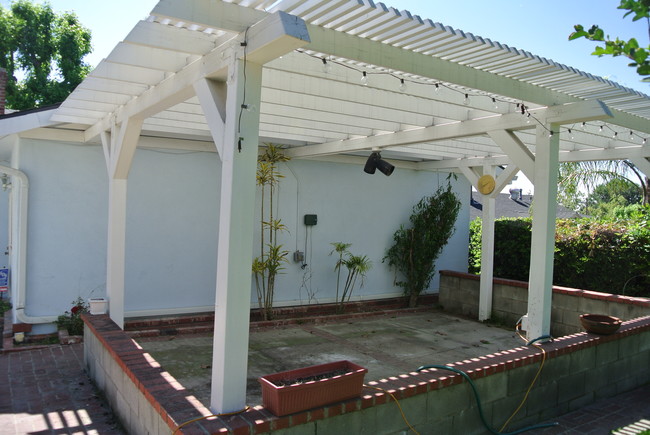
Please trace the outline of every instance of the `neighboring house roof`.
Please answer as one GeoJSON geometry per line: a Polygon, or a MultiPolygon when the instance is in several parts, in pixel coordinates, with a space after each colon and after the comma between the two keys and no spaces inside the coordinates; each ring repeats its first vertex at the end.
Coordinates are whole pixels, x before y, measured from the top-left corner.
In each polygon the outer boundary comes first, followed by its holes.
{"type": "MultiPolygon", "coordinates": [[[[531,217],[531,208],[533,204],[533,195],[524,195],[518,196],[513,200],[509,194],[501,193],[495,197],[496,218],[509,217],[531,217]]],[[[470,221],[478,217],[482,217],[482,195],[472,192],[470,200],[470,221]]],[[[556,218],[561,219],[577,218],[582,216],[580,214],[561,205],[557,204],[556,218]]]]}

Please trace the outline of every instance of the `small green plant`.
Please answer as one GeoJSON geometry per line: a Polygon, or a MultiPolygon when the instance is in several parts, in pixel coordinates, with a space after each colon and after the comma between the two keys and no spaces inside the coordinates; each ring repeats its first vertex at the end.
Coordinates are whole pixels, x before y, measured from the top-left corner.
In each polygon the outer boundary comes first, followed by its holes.
{"type": "Polygon", "coordinates": [[[83,335],[84,324],[81,318],[81,314],[89,312],[89,307],[83,299],[80,297],[72,302],[72,307],[70,311],[66,311],[63,315],[58,316],[56,323],[58,328],[67,330],[69,335],[83,335]]]}
{"type": "Polygon", "coordinates": [[[0,315],[4,314],[4,312],[9,311],[12,307],[11,303],[9,301],[2,299],[0,299],[0,315]]]}
{"type": "Polygon", "coordinates": [[[363,287],[363,281],[367,273],[372,267],[372,263],[366,255],[355,255],[349,252],[348,248],[352,245],[348,243],[336,242],[330,243],[335,247],[330,256],[336,252],[339,256],[335,266],[337,273],[336,300],[339,305],[338,310],[341,314],[344,310],[344,304],[349,301],[358,279],[360,278],[360,287],[363,287]],[[339,292],[340,288],[340,280],[342,267],[346,268],[348,272],[343,288],[343,292],[339,292]]]}

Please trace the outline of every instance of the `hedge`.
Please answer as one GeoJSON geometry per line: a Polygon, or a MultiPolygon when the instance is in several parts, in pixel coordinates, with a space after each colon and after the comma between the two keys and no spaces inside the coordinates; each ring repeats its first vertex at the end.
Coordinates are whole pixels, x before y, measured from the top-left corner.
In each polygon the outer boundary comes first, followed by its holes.
{"type": "MultiPolygon", "coordinates": [[[[554,274],[555,285],[619,294],[650,297],[650,224],[648,220],[605,222],[586,218],[558,220],[556,224],[554,274]]],[[[530,250],[532,218],[504,218],[495,220],[495,239],[494,276],[504,278],[528,281],[530,250]]],[[[481,235],[481,220],[478,218],[470,223],[470,238],[469,269],[471,273],[480,273],[481,235]]]]}

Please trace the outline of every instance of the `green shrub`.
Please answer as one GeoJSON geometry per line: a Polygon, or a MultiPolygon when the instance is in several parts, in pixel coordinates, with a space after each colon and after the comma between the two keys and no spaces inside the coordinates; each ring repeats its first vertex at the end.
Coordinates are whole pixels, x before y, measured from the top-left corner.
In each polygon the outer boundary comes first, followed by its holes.
{"type": "MultiPolygon", "coordinates": [[[[504,278],[528,281],[532,220],[531,218],[503,218],[495,220],[494,276],[504,278]]],[[[477,218],[472,221],[470,228],[469,273],[479,274],[481,265],[481,219],[477,218]]]]}
{"type": "MultiPolygon", "coordinates": [[[[592,219],[566,220],[558,220],[556,226],[554,272],[554,284],[564,286],[618,294],[650,297],[650,214],[646,209],[635,214],[635,219],[605,221],[592,219]]],[[[527,281],[529,273],[530,246],[532,222],[528,217],[520,219],[499,219],[495,221],[495,247],[494,276],[504,278],[527,281]]],[[[469,270],[473,273],[480,273],[480,218],[470,224],[470,243],[469,270]]]]}
{"type": "Polygon", "coordinates": [[[410,218],[410,226],[406,227],[402,225],[393,235],[393,244],[388,250],[384,258],[390,267],[394,268],[399,277],[395,284],[401,287],[409,298],[409,306],[414,307],[420,294],[428,288],[435,271],[435,262],[455,230],[455,225],[461,204],[448,182],[445,188],[441,186],[432,196],[422,198],[413,208],[410,218]]]}
{"type": "Polygon", "coordinates": [[[9,311],[12,307],[11,303],[7,300],[3,299],[0,299],[0,315],[4,314],[4,312],[9,311]]]}

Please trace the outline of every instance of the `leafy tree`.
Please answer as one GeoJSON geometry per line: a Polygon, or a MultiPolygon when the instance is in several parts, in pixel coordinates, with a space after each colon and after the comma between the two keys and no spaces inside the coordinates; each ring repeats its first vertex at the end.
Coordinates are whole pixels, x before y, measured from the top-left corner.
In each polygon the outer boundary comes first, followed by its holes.
{"type": "MultiPolygon", "coordinates": [[[[587,31],[583,25],[574,25],[575,31],[569,35],[569,41],[583,37],[593,41],[600,41],[605,42],[605,47],[597,46],[592,54],[601,57],[605,55],[610,55],[614,57],[620,56],[624,56],[632,61],[628,66],[635,67],[638,74],[643,77],[643,81],[650,81],[650,45],[646,47],[642,47],[635,37],[628,40],[612,39],[597,25],[592,25],[587,31]]],[[[633,21],[645,19],[648,24],[648,34],[650,38],[650,0],[621,0],[618,9],[629,11],[624,14],[624,18],[633,13],[633,21]]]]}
{"type": "Polygon", "coordinates": [[[614,210],[641,202],[641,190],[639,186],[626,179],[612,179],[611,181],[597,186],[591,194],[587,197],[586,201],[587,207],[592,210],[592,216],[599,217],[613,216],[614,210]]]}
{"type": "Polygon", "coordinates": [[[568,162],[560,164],[558,183],[558,202],[573,210],[579,210],[588,214],[592,212],[589,207],[591,203],[585,203],[585,198],[581,191],[586,189],[588,197],[600,185],[616,179],[628,181],[633,184],[632,179],[638,182],[637,187],[645,205],[650,202],[650,181],[632,162],[625,160],[618,161],[602,161],[568,162]]]}
{"type": "Polygon", "coordinates": [[[0,66],[7,71],[7,85],[6,90],[7,108],[23,110],[61,102],[70,94],[89,72],[90,66],[83,62],[83,58],[92,51],[90,30],[81,25],[76,15],[72,12],[55,13],[49,3],[35,4],[28,0],[15,0],[9,9],[0,7],[0,66]]]}

